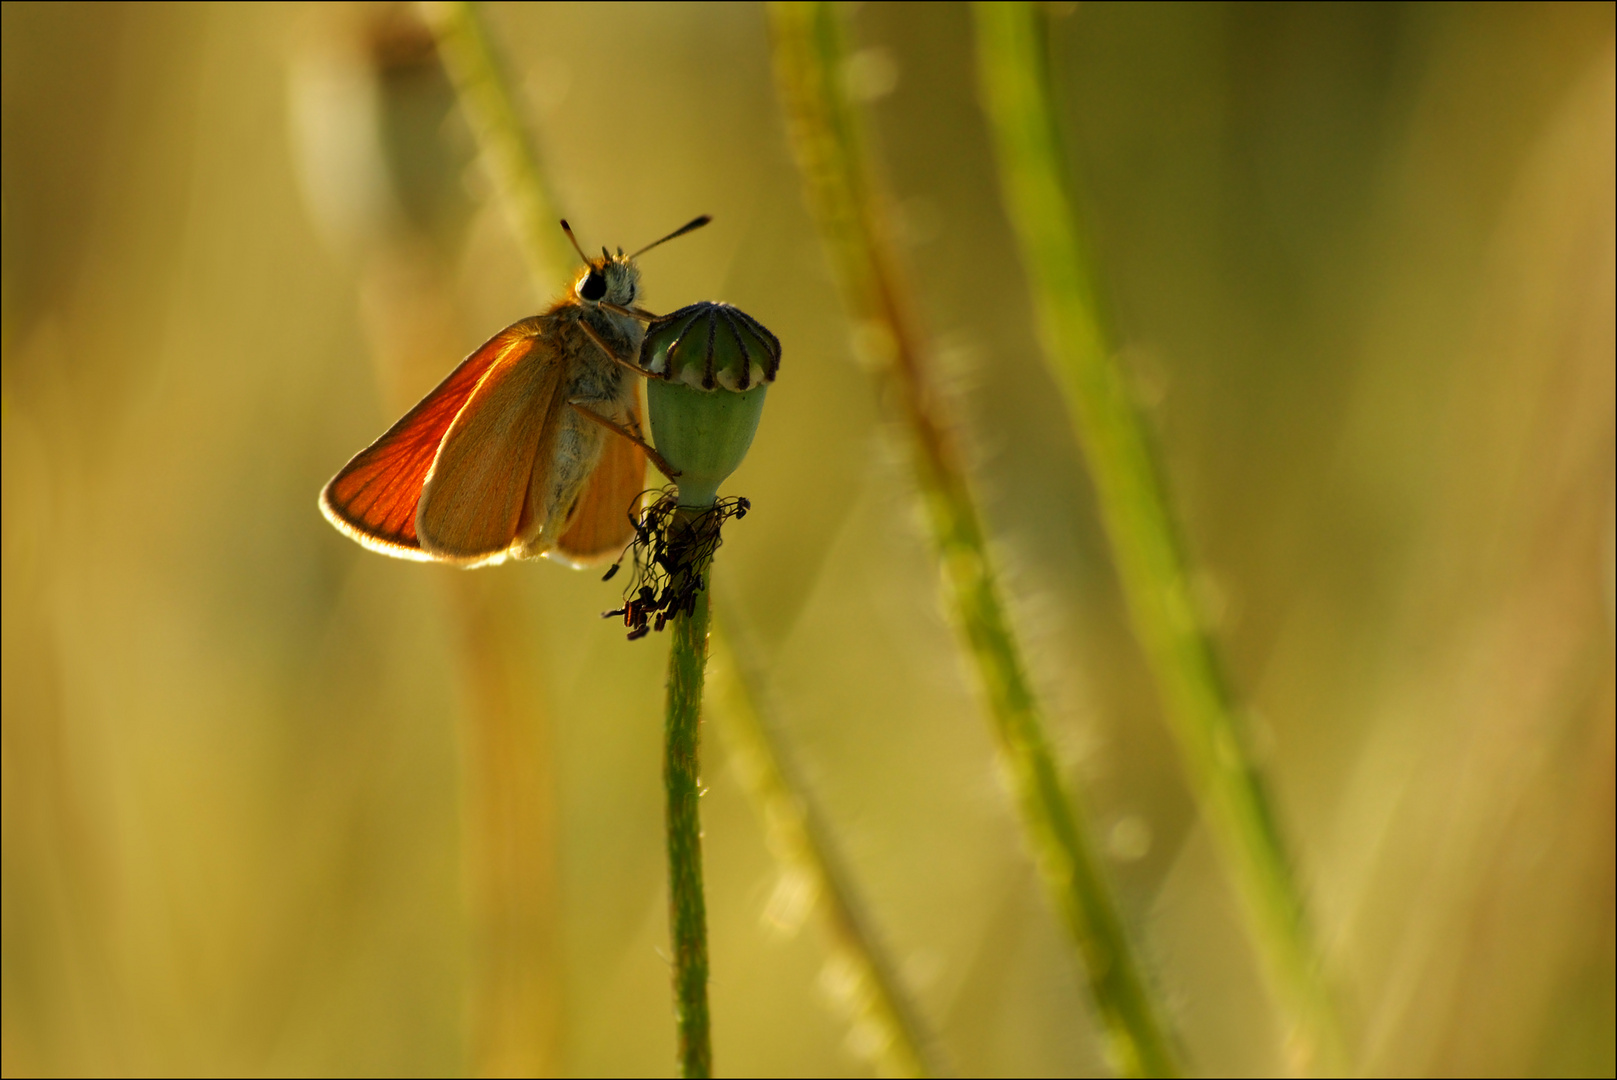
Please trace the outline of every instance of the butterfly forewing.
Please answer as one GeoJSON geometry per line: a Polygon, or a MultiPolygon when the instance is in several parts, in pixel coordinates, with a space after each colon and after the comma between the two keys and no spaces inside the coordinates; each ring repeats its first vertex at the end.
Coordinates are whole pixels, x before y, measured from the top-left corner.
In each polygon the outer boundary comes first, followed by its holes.
{"type": "Polygon", "coordinates": [[[355,456],[326,486],[319,501],[323,514],[340,530],[373,550],[398,557],[426,560],[435,556],[422,551],[416,529],[417,510],[422,488],[444,437],[490,367],[516,350],[526,351],[537,331],[529,319],[509,327],[477,349],[419,403],[370,446],[355,456]]]}
{"type": "Polygon", "coordinates": [[[565,367],[543,339],[529,338],[526,350],[512,350],[491,366],[445,434],[421,491],[415,526],[421,548],[435,558],[469,564],[493,561],[504,554],[525,524],[524,511],[534,470],[549,468],[548,442],[553,441],[565,367]]]}

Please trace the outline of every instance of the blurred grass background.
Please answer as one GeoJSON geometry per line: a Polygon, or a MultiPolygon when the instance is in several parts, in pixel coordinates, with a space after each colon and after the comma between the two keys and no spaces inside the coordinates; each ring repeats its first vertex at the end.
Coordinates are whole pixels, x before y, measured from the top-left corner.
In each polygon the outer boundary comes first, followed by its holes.
{"type": "MultiPolygon", "coordinates": [[[[335,533],[313,507],[321,483],[473,345],[536,307],[522,261],[438,77],[398,10],[382,6],[4,4],[3,11],[3,919],[3,1063],[6,1074],[364,1072],[663,1073],[671,1063],[659,768],[662,642],[623,643],[611,586],[545,563],[466,573],[375,558],[335,533]],[[521,911],[489,914],[480,865],[515,873],[521,911]],[[491,762],[525,803],[489,807],[491,762]],[[489,926],[522,962],[490,975],[489,926]],[[526,1019],[491,1023],[490,992],[526,1019]],[[492,819],[513,859],[488,858],[492,819]]],[[[1075,174],[1128,365],[1157,432],[1209,622],[1261,739],[1362,1072],[1610,1074],[1613,1069],[1614,82],[1612,5],[1088,5],[1057,6],[1052,43],[1075,174]]],[[[774,94],[764,13],[751,5],[489,6],[488,20],[522,89],[552,183],[586,245],[641,245],[704,210],[716,224],[645,258],[650,307],[724,298],[766,322],[785,343],[786,363],[750,459],[731,485],[755,507],[726,537],[721,600],[902,976],[961,1073],[1104,1072],[1076,972],[1023,850],[970,679],[942,613],[908,472],[857,353],[801,194],[774,94]]],[[[1065,765],[1092,797],[1124,901],[1196,1072],[1278,1072],[1285,1049],[1222,875],[1199,825],[1123,610],[1076,446],[1043,363],[977,97],[969,13],[955,5],[865,5],[853,10],[849,84],[868,104],[926,320],[938,333],[1007,583],[1065,765]]],[[[720,740],[708,739],[705,802],[716,1061],[721,1072],[866,1074],[873,1047],[843,1020],[839,972],[778,871],[720,740]]]]}

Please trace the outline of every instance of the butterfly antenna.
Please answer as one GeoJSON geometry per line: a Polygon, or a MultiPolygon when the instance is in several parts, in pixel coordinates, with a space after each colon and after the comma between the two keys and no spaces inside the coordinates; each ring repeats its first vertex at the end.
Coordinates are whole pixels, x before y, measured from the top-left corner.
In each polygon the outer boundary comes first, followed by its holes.
{"type": "Polygon", "coordinates": [[[560,223],[562,229],[582,259],[587,264],[591,264],[589,257],[584,253],[582,248],[566,220],[562,219],[560,223]]]}
{"type": "Polygon", "coordinates": [[[646,252],[668,241],[686,234],[710,223],[713,218],[709,215],[704,214],[694,219],[673,232],[644,247],[629,257],[635,259],[646,252]]]}

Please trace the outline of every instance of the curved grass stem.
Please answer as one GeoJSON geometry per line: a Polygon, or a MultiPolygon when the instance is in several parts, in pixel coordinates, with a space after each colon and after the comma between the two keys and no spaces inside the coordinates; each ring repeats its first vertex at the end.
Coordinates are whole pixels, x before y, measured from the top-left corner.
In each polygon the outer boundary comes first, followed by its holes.
{"type": "Polygon", "coordinates": [[[1045,734],[1042,710],[1033,690],[993,573],[985,530],[969,487],[963,458],[932,380],[934,365],[893,255],[888,217],[870,165],[858,114],[842,89],[846,52],[839,18],[828,3],[772,3],[777,75],[809,201],[833,261],[846,302],[865,342],[884,364],[912,438],[912,460],[955,618],[975,667],[1029,841],[1051,901],[1077,949],[1111,1058],[1127,1075],[1169,1075],[1176,1071],[1175,1056],[1157,1005],[1126,931],[1083,815],[1066,791],[1045,734]]]}
{"type": "Polygon", "coordinates": [[[1245,908],[1247,919],[1279,1003],[1290,1014],[1294,1065],[1331,1074],[1343,1068],[1341,1036],[1298,888],[1262,778],[1251,760],[1213,647],[1196,614],[1186,562],[1145,425],[1137,412],[1099,304],[1079,220],[1067,194],[1064,153],[1053,104],[1043,15],[1033,3],[978,3],[975,7],[981,91],[997,145],[1005,203],[1019,241],[1033,294],[1045,354],[1087,460],[1135,633],[1143,646],[1196,796],[1245,908]]]}
{"type": "MultiPolygon", "coordinates": [[[[544,294],[563,282],[575,256],[555,224],[560,214],[476,5],[460,0],[423,4],[438,34],[445,60],[515,232],[537,291],[544,294]]],[[[876,973],[867,984],[872,992],[860,998],[859,1018],[873,1023],[887,1034],[881,1064],[892,1075],[925,1075],[932,1058],[922,1048],[932,1045],[916,1012],[906,1004],[892,965],[868,930],[851,880],[841,871],[822,831],[810,826],[797,832],[795,843],[775,846],[785,872],[809,872],[818,884],[820,904],[836,950],[857,970],[876,973]]],[[[770,782],[747,787],[763,820],[788,820],[777,813],[781,806],[806,807],[810,804],[791,770],[782,764],[774,738],[749,735],[763,730],[764,718],[739,667],[731,665],[717,671],[718,699],[711,703],[721,731],[734,735],[742,751],[770,782]]],[[[719,627],[711,626],[707,639],[721,657],[730,655],[719,627]]],[[[704,620],[709,600],[705,591],[701,601],[704,620]]]]}

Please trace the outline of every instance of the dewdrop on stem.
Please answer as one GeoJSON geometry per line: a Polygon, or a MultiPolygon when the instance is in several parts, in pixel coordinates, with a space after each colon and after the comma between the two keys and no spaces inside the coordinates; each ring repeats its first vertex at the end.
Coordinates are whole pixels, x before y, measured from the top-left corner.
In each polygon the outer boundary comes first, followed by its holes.
{"type": "Polygon", "coordinates": [[[724,303],[700,302],[658,318],[648,325],[640,354],[640,367],[649,374],[647,389],[651,430],[657,450],[677,473],[678,503],[680,507],[707,508],[715,505],[719,486],[742,464],[756,431],[768,386],[777,375],[781,354],[779,341],[769,330],[740,310],[724,303]]]}

